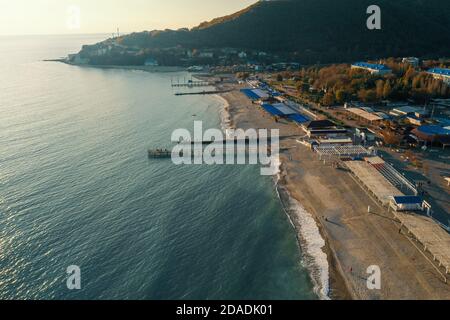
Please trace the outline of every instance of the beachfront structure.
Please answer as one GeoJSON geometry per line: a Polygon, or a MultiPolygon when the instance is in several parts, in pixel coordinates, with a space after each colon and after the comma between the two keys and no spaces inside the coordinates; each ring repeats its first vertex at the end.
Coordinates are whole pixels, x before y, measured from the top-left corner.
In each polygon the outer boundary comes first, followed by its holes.
{"type": "Polygon", "coordinates": [[[295,111],[285,104],[281,103],[273,104],[266,103],[262,103],[261,106],[264,110],[270,114],[275,117],[280,117],[288,119],[298,124],[299,125],[303,124],[309,121],[309,119],[305,116],[295,111]]]}
{"type": "Polygon", "coordinates": [[[198,56],[201,58],[210,58],[208,59],[214,58],[214,52],[210,51],[202,51],[198,53],[198,56]]]}
{"type": "Polygon", "coordinates": [[[363,62],[358,62],[353,64],[352,64],[351,68],[354,69],[360,69],[368,71],[372,74],[384,75],[387,74],[392,73],[392,70],[386,66],[381,64],[375,64],[363,62]]]}
{"type": "Polygon", "coordinates": [[[308,122],[302,124],[302,128],[307,132],[308,137],[322,137],[327,136],[334,137],[346,134],[347,130],[343,128],[338,127],[332,122],[328,120],[317,120],[308,122]]]}
{"type": "Polygon", "coordinates": [[[292,115],[297,114],[297,112],[290,108],[290,107],[283,103],[275,103],[277,104],[273,104],[272,106],[281,112],[284,116],[288,116],[292,115]]]}
{"type": "Polygon", "coordinates": [[[412,116],[408,116],[407,119],[410,124],[417,126],[422,126],[423,122],[424,124],[424,119],[418,118],[420,117],[412,116]]]}
{"type": "Polygon", "coordinates": [[[341,138],[322,138],[317,140],[318,144],[321,146],[332,146],[330,145],[338,146],[353,145],[353,142],[351,138],[349,137],[345,137],[341,138]]]}
{"type": "Polygon", "coordinates": [[[450,69],[442,68],[433,68],[428,70],[428,73],[432,75],[435,79],[441,80],[448,84],[450,84],[450,69]]]}
{"type": "Polygon", "coordinates": [[[428,116],[429,112],[425,109],[422,107],[407,106],[403,106],[401,107],[394,108],[390,111],[390,115],[394,116],[395,117],[400,117],[409,116],[407,115],[415,116],[420,118],[424,118],[428,116]]]}
{"type": "Polygon", "coordinates": [[[159,66],[159,63],[153,58],[147,58],[145,61],[144,65],[147,66],[159,66]]]}
{"type": "Polygon", "coordinates": [[[319,155],[319,159],[325,161],[333,159],[359,158],[365,156],[371,156],[373,152],[369,150],[360,145],[343,145],[339,146],[331,145],[321,145],[314,148],[315,152],[319,155]]]}
{"type": "Polygon", "coordinates": [[[412,133],[415,136],[422,142],[426,144],[431,143],[438,143],[442,144],[444,148],[450,145],[450,127],[443,127],[436,125],[427,125],[425,126],[421,126],[413,130],[412,133]]]}
{"type": "Polygon", "coordinates": [[[413,66],[415,67],[419,66],[420,62],[420,59],[416,57],[406,57],[402,59],[402,63],[404,64],[408,64],[413,66]]]}
{"type": "Polygon", "coordinates": [[[418,196],[418,191],[413,183],[406,178],[406,177],[396,170],[393,166],[385,162],[381,157],[375,156],[377,157],[368,157],[364,160],[372,166],[383,175],[385,179],[400,190],[407,195],[411,195],[418,196]]]}
{"type": "Polygon", "coordinates": [[[355,132],[356,134],[356,136],[365,141],[375,141],[377,136],[376,135],[376,134],[367,128],[356,128],[355,132]]]}
{"type": "Polygon", "coordinates": [[[397,212],[402,211],[423,211],[424,208],[423,203],[424,203],[423,199],[417,196],[395,196],[397,197],[392,197],[390,204],[391,208],[397,212]]]}
{"type": "Polygon", "coordinates": [[[238,56],[240,59],[244,59],[247,58],[247,53],[243,51],[239,53],[238,56]]]}
{"type": "MultiPolygon", "coordinates": [[[[423,246],[423,250],[429,253],[438,266],[444,270],[446,275],[450,273],[450,236],[448,232],[448,228],[430,217],[426,217],[422,215],[411,214],[407,212],[394,212],[395,217],[400,221],[402,229],[406,229],[409,234],[412,235],[415,240],[423,246]]],[[[441,273],[445,282],[447,283],[447,277],[441,273]]]]}
{"type": "Polygon", "coordinates": [[[265,91],[260,89],[242,89],[241,92],[245,94],[248,98],[255,101],[257,100],[261,100],[269,98],[269,96],[268,92],[265,91]]]}
{"type": "Polygon", "coordinates": [[[348,161],[344,163],[347,167],[359,181],[363,185],[365,186],[370,193],[378,199],[382,205],[386,206],[390,204],[392,197],[403,196],[405,195],[393,185],[373,166],[369,163],[365,161],[348,161]]]}
{"type": "Polygon", "coordinates": [[[375,111],[369,108],[368,109],[364,108],[348,108],[347,111],[360,120],[363,121],[367,122],[371,124],[383,121],[383,118],[376,114],[375,115],[375,111]]]}

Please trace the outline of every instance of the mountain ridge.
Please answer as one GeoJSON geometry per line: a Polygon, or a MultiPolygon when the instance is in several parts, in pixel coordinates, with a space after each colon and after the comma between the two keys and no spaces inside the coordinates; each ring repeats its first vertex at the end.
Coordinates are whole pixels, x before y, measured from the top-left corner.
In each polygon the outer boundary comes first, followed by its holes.
{"type": "Polygon", "coordinates": [[[276,1],[260,1],[234,14],[221,17],[202,23],[191,29],[168,30],[133,33],[119,38],[121,45],[146,49],[164,49],[178,47],[189,49],[222,48],[238,48],[244,50],[257,50],[275,53],[288,53],[295,59],[310,63],[323,62],[337,62],[393,56],[401,56],[438,57],[447,56],[450,51],[450,1],[444,2],[437,0],[377,0],[381,10],[382,30],[369,30],[366,26],[368,15],[366,11],[372,0],[280,0],[276,1]]]}

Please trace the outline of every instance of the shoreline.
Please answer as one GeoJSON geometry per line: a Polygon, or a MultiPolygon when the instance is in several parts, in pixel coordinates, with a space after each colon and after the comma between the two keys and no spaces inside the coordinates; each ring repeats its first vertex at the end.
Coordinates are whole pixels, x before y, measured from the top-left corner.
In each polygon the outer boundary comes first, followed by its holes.
{"type": "Polygon", "coordinates": [[[294,227],[302,253],[313,257],[314,264],[307,266],[314,284],[320,283],[319,298],[324,298],[322,293],[327,292],[330,299],[337,300],[430,300],[450,299],[450,286],[444,283],[432,265],[407,235],[400,233],[394,217],[375,202],[347,171],[334,168],[323,164],[311,150],[295,141],[304,134],[302,129],[283,119],[275,122],[272,117],[251,102],[239,90],[244,86],[235,84],[220,84],[219,88],[231,88],[235,91],[218,95],[227,102],[223,107],[229,115],[229,125],[243,129],[257,128],[279,129],[284,139],[280,141],[280,146],[283,150],[280,154],[280,168],[277,189],[283,207],[294,227]],[[379,266],[382,271],[382,288],[378,290],[370,290],[367,285],[368,267],[379,266]],[[309,230],[305,231],[305,218],[309,214],[314,221],[316,229],[315,238],[311,241],[309,230]],[[323,262],[318,246],[326,257],[328,272],[327,280],[323,262]],[[316,255],[312,255],[307,247],[315,243],[316,255]],[[368,204],[372,208],[370,213],[366,212],[368,204]],[[298,210],[293,210],[294,204],[299,204],[298,210]],[[320,244],[319,236],[324,242],[320,244]]]}
{"type": "MultiPolygon", "coordinates": [[[[332,255],[328,242],[315,218],[289,191],[289,186],[285,179],[285,162],[290,160],[280,158],[279,169],[278,175],[274,179],[274,187],[278,195],[278,199],[294,230],[297,241],[302,258],[301,263],[305,266],[314,285],[313,289],[318,298],[322,300],[339,299],[348,299],[351,295],[342,278],[336,268],[336,262],[332,255]],[[332,292],[340,292],[336,295],[332,292]],[[333,283],[333,289],[330,287],[333,283]]],[[[231,129],[235,129],[237,122],[232,111],[233,103],[223,94],[214,95],[222,102],[223,106],[220,112],[222,130],[231,129]]]]}
{"type": "Polygon", "coordinates": [[[141,71],[148,72],[153,73],[151,72],[158,73],[168,73],[183,72],[188,70],[184,67],[180,67],[172,66],[174,67],[166,66],[131,66],[109,65],[101,65],[79,64],[73,63],[65,61],[61,59],[49,59],[47,60],[43,60],[43,62],[55,62],[62,63],[67,65],[72,66],[83,68],[107,69],[118,70],[141,71]]]}

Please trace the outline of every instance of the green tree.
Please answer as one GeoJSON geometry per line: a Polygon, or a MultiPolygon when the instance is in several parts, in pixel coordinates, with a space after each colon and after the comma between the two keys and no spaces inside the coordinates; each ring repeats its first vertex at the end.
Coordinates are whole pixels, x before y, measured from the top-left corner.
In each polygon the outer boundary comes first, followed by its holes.
{"type": "Polygon", "coordinates": [[[341,104],[344,103],[349,95],[348,94],[345,90],[337,90],[336,93],[336,99],[337,103],[341,104]]]}

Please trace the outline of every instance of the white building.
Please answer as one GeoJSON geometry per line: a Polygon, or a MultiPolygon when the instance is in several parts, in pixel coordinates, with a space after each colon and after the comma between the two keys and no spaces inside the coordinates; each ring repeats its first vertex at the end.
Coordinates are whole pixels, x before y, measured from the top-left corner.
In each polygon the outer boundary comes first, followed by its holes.
{"type": "Polygon", "coordinates": [[[204,52],[200,52],[199,55],[200,58],[214,58],[214,53],[212,52],[206,51],[202,51],[204,52]]]}
{"type": "Polygon", "coordinates": [[[403,64],[409,64],[415,67],[419,66],[420,63],[420,59],[415,57],[405,57],[407,58],[403,58],[402,61],[403,64]]]}
{"type": "Polygon", "coordinates": [[[145,66],[158,66],[159,64],[155,59],[151,58],[147,58],[145,62],[145,66]]]}
{"type": "Polygon", "coordinates": [[[368,71],[372,74],[378,74],[382,75],[392,73],[392,72],[393,71],[386,66],[381,64],[374,64],[362,62],[359,62],[352,64],[351,68],[354,69],[360,69],[368,71]]]}
{"type": "Polygon", "coordinates": [[[433,68],[429,70],[428,69],[428,73],[432,75],[436,79],[441,80],[448,84],[450,84],[450,69],[440,68],[433,68]]]}
{"type": "Polygon", "coordinates": [[[243,51],[239,53],[238,56],[239,58],[243,59],[247,58],[247,53],[243,51]]]}
{"type": "Polygon", "coordinates": [[[393,196],[390,203],[391,208],[398,212],[401,211],[422,211],[423,209],[423,205],[424,201],[420,197],[414,196],[393,196]]]}

